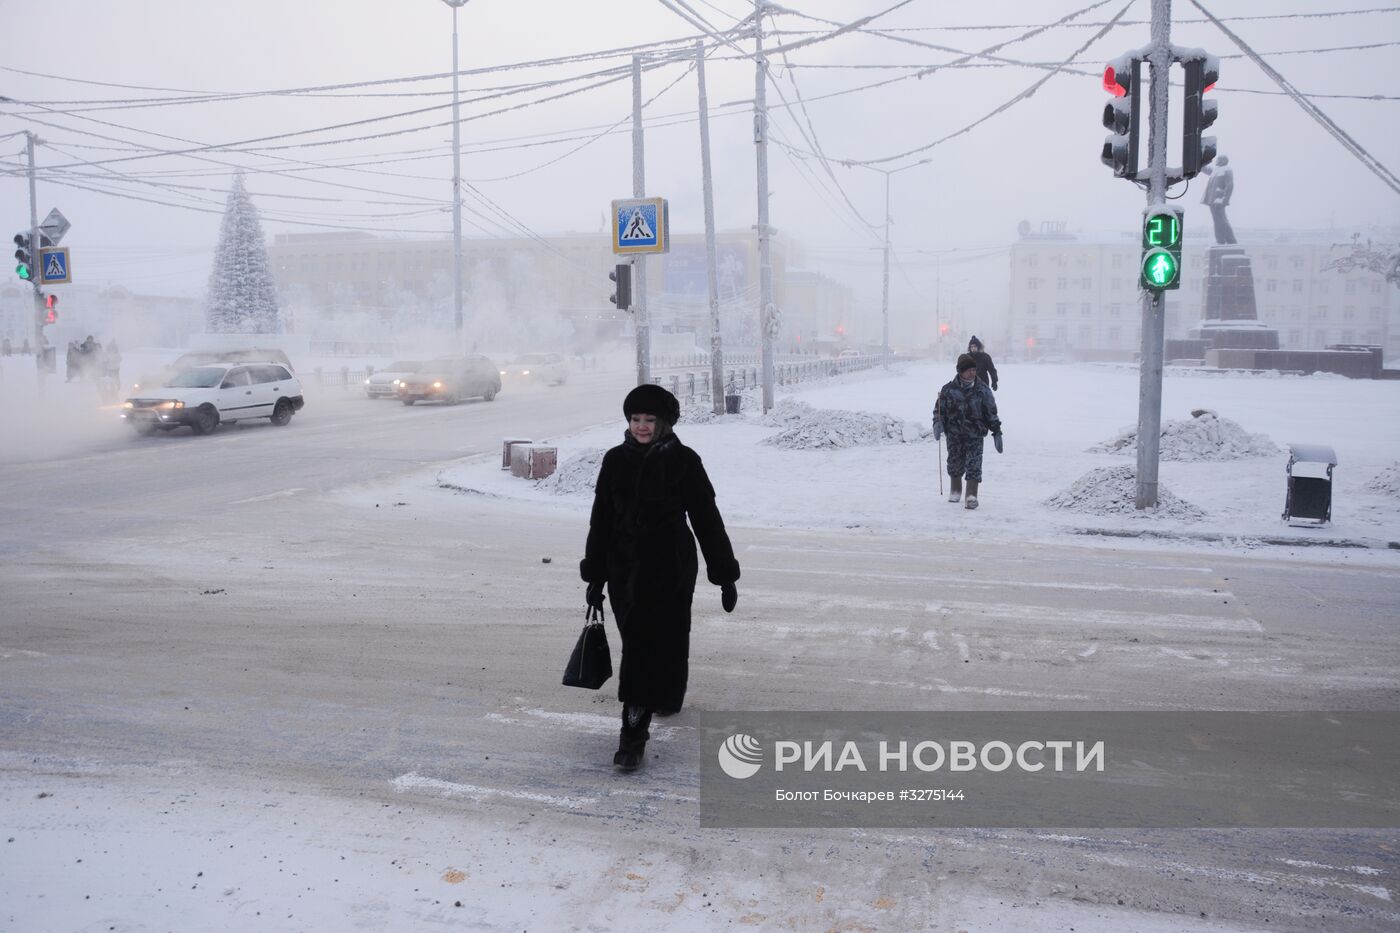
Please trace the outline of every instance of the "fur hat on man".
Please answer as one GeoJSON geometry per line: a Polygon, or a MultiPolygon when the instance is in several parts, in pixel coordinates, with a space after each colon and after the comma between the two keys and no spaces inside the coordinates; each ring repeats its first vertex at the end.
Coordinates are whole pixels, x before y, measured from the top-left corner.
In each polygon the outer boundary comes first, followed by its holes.
{"type": "Polygon", "coordinates": [[[968,353],[963,353],[958,358],[956,364],[956,372],[960,374],[969,369],[977,369],[977,363],[974,357],[968,353]]]}
{"type": "Polygon", "coordinates": [[[642,384],[631,390],[624,399],[623,408],[625,416],[630,419],[633,414],[651,414],[673,425],[679,420],[680,406],[676,397],[664,388],[654,384],[642,384]]]}
{"type": "Polygon", "coordinates": [[[979,351],[985,348],[983,344],[976,335],[972,335],[969,341],[968,348],[970,352],[974,348],[979,351]]]}

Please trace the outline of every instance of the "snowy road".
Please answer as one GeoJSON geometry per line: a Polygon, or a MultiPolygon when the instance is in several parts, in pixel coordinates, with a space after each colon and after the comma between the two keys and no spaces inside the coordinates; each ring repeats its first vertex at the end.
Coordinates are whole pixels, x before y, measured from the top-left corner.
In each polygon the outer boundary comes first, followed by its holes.
{"type": "MultiPolygon", "coordinates": [[[[1393,897],[1399,840],[1394,832],[1179,831],[1093,832],[703,831],[697,828],[697,760],[685,712],[657,730],[644,771],[629,779],[612,773],[615,700],[557,686],[582,608],[576,565],[587,519],[575,510],[449,492],[435,485],[436,463],[478,452],[496,454],[502,435],[547,436],[612,417],[625,374],[571,382],[568,391],[444,409],[328,399],[282,429],[253,425],[198,439],[184,435],[135,440],[117,432],[51,438],[59,455],[0,464],[6,520],[0,551],[0,846],[0,920],[14,930],[233,928],[258,916],[272,929],[710,929],[735,923],[763,929],[1000,930],[1375,930],[1400,924],[1393,897]]],[[[1400,637],[1393,626],[1394,570],[1199,553],[1165,553],[1017,543],[935,546],[928,539],[733,528],[744,571],[737,612],[725,616],[712,587],[697,593],[690,706],[695,709],[1394,709],[1400,701],[1400,637]]]]}

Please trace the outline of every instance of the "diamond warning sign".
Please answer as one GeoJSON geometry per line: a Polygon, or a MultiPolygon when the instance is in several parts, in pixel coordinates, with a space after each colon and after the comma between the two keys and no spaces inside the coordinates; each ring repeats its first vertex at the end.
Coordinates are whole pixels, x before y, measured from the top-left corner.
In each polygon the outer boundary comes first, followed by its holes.
{"type": "Polygon", "coordinates": [[[613,252],[617,254],[664,253],[669,250],[669,222],[668,201],[663,198],[617,200],[612,202],[613,252]]]}

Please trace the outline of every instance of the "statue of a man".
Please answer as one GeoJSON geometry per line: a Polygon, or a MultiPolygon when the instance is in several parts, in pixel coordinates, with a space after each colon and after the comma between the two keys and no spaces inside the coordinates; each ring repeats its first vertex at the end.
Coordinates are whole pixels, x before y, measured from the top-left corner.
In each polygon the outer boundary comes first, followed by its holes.
{"type": "Polygon", "coordinates": [[[1226,210],[1233,192],[1233,171],[1228,166],[1228,157],[1220,154],[1214,161],[1214,171],[1211,165],[1204,166],[1203,172],[1211,176],[1201,201],[1211,209],[1216,243],[1224,245],[1236,244],[1237,240],[1226,214],[1226,210]]]}

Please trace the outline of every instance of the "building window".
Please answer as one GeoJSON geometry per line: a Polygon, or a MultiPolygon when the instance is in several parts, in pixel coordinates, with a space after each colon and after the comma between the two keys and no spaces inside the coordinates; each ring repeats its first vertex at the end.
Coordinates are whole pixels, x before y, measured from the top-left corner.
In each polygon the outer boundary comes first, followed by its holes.
{"type": "Polygon", "coordinates": [[[1116,302],[1109,305],[1109,315],[1116,318],[1121,316],[1122,308],[1122,304],[1116,302]]]}
{"type": "Polygon", "coordinates": [[[1289,331],[1288,344],[1291,347],[1297,347],[1301,345],[1302,341],[1302,334],[1301,330],[1294,329],[1289,331]]]}
{"type": "Polygon", "coordinates": [[[1380,333],[1374,330],[1370,330],[1365,333],[1364,339],[1366,344],[1376,345],[1380,344],[1380,333]]]}
{"type": "Polygon", "coordinates": [[[1093,289],[1093,279],[1090,277],[1085,277],[1080,280],[1080,286],[1082,290],[1089,291],[1093,289]]]}
{"type": "Polygon", "coordinates": [[[1299,270],[1303,268],[1303,258],[1300,256],[1292,256],[1291,261],[1292,266],[1295,270],[1299,270]]]}
{"type": "Polygon", "coordinates": [[[1068,280],[1064,277],[1059,277],[1057,280],[1057,290],[1062,291],[1066,290],[1068,286],[1068,280]]]}
{"type": "Polygon", "coordinates": [[[1115,326],[1110,326],[1107,332],[1110,345],[1117,345],[1121,340],[1121,327],[1115,326]]]}
{"type": "Polygon", "coordinates": [[[1377,307],[1372,307],[1369,311],[1369,320],[1374,322],[1382,320],[1382,309],[1377,307]]]}
{"type": "Polygon", "coordinates": [[[1330,283],[1324,279],[1315,283],[1315,291],[1319,294],[1327,294],[1330,289],[1330,283]]]}
{"type": "Polygon", "coordinates": [[[1067,317],[1068,313],[1068,303],[1062,302],[1056,304],[1056,317],[1067,317]]]}
{"type": "Polygon", "coordinates": [[[1079,329],[1079,341],[1081,346],[1088,346],[1092,344],[1092,326],[1081,326],[1079,329]]]}
{"type": "Polygon", "coordinates": [[[1357,292],[1357,281],[1353,279],[1348,279],[1344,285],[1344,291],[1348,294],[1353,294],[1357,292]]]}
{"type": "Polygon", "coordinates": [[[1265,291],[1269,293],[1273,293],[1277,291],[1277,280],[1272,278],[1265,281],[1265,291]]]}
{"type": "Polygon", "coordinates": [[[1304,281],[1295,279],[1293,282],[1293,290],[1295,294],[1301,294],[1304,290],[1304,281]]]}
{"type": "Polygon", "coordinates": [[[1041,279],[1037,277],[1028,277],[1026,281],[1028,289],[1033,290],[1039,289],[1041,283],[1041,279]]]}
{"type": "Polygon", "coordinates": [[[1092,304],[1085,302],[1081,303],[1080,310],[1081,317],[1092,317],[1092,304]]]}
{"type": "Polygon", "coordinates": [[[1120,269],[1123,264],[1123,256],[1120,254],[1114,254],[1111,258],[1111,267],[1115,269],[1120,269]]]}
{"type": "Polygon", "coordinates": [[[1351,330],[1343,330],[1341,334],[1341,343],[1346,344],[1351,344],[1355,343],[1355,332],[1351,330]]]}
{"type": "Polygon", "coordinates": [[[1278,257],[1275,255],[1265,257],[1265,265],[1268,270],[1276,270],[1278,267],[1278,257]]]}
{"type": "Polygon", "coordinates": [[[1035,302],[1028,302],[1026,306],[1026,316],[1035,316],[1037,312],[1037,306],[1035,302]]]}
{"type": "Polygon", "coordinates": [[[1356,308],[1353,306],[1348,306],[1344,308],[1342,317],[1344,321],[1351,321],[1355,319],[1356,313],[1356,308]]]}

